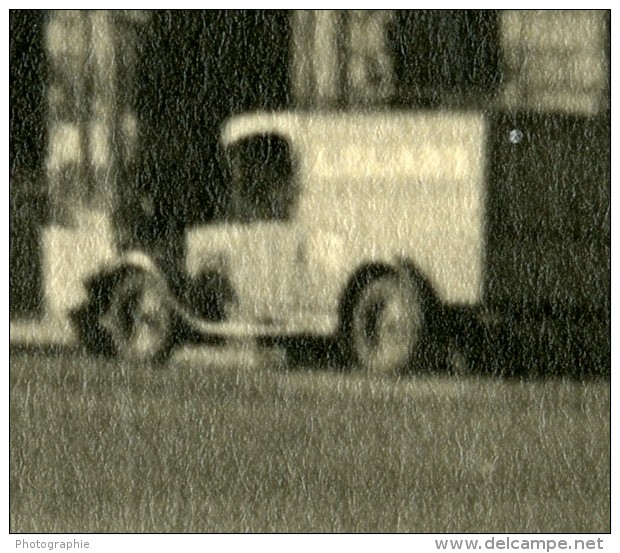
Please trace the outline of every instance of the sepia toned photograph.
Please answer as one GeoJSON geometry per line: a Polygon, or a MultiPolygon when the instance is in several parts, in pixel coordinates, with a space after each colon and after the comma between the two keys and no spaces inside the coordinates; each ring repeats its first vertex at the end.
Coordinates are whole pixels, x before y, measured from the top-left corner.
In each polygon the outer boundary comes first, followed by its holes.
{"type": "Polygon", "coordinates": [[[9,288],[10,310],[9,428],[9,532],[18,534],[242,534],[246,533],[565,534],[570,549],[581,549],[575,534],[611,533],[611,14],[609,10],[234,10],[9,10],[9,288]]]}

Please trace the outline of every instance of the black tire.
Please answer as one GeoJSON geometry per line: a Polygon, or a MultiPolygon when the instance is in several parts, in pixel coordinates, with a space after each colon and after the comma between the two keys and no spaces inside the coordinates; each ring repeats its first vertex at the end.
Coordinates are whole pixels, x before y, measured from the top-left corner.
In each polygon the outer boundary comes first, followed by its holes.
{"type": "Polygon", "coordinates": [[[115,348],[110,335],[101,324],[100,320],[101,316],[101,308],[92,298],[89,303],[72,312],[70,316],[73,327],[80,344],[84,349],[85,353],[97,356],[110,357],[115,355],[115,348]]]}
{"type": "Polygon", "coordinates": [[[165,359],[170,352],[172,345],[172,323],[167,286],[161,279],[142,271],[132,271],[119,280],[111,291],[109,306],[106,312],[101,318],[101,323],[111,338],[116,354],[122,358],[134,362],[156,361],[165,359]]]}
{"type": "Polygon", "coordinates": [[[417,351],[421,344],[425,323],[424,305],[419,291],[410,278],[389,274],[376,277],[355,294],[345,319],[344,332],[345,350],[354,365],[369,374],[386,375],[398,374],[409,368],[417,351]]]}

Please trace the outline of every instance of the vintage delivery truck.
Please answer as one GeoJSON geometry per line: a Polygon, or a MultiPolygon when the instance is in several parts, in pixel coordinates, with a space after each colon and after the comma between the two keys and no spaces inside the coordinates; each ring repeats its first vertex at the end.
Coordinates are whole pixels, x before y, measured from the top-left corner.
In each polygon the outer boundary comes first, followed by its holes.
{"type": "MultiPolygon", "coordinates": [[[[443,344],[462,333],[490,331],[495,338],[511,328],[570,321],[595,321],[603,330],[609,321],[610,206],[609,119],[529,113],[487,113],[465,111],[442,111],[339,113],[254,113],[233,117],[222,127],[219,159],[228,181],[218,196],[216,210],[208,223],[186,227],[182,255],[172,272],[157,254],[142,250],[127,251],[88,280],[89,300],[74,315],[81,334],[89,345],[135,360],[164,357],[186,332],[228,337],[336,336],[349,362],[365,371],[392,373],[410,366],[423,348],[443,344]]],[[[183,183],[167,183],[169,194],[183,195],[183,183]]]]}

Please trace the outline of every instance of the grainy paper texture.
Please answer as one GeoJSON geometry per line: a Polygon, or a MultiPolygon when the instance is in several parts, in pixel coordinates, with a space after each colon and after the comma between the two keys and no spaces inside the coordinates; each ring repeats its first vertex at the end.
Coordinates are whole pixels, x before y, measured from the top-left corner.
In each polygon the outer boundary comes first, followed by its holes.
{"type": "Polygon", "coordinates": [[[610,13],[603,11],[358,10],[226,11],[16,11],[10,11],[10,531],[80,533],[202,533],[211,532],[604,533],[610,531],[610,13]]]}

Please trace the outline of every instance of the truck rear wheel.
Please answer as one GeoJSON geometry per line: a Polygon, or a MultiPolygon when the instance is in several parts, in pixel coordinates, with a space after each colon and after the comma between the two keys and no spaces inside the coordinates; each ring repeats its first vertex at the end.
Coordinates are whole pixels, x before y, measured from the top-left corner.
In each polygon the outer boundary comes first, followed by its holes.
{"type": "Polygon", "coordinates": [[[369,374],[397,374],[410,366],[414,355],[421,342],[424,325],[424,310],[420,294],[415,285],[410,279],[390,274],[374,278],[357,293],[345,322],[345,337],[347,349],[354,364],[369,374]]]}
{"type": "Polygon", "coordinates": [[[111,293],[109,308],[101,319],[102,324],[109,334],[117,354],[126,360],[142,362],[163,359],[169,354],[171,347],[172,328],[170,311],[168,305],[168,294],[166,285],[152,275],[142,271],[134,271],[123,277],[114,287],[111,293]]]}

